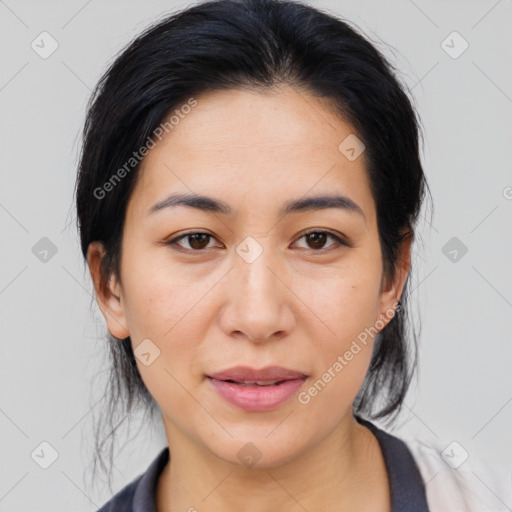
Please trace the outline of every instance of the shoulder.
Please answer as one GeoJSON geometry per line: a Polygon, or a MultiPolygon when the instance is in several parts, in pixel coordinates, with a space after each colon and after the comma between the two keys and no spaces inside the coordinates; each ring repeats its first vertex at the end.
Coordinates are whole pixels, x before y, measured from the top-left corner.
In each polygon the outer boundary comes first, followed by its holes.
{"type": "Polygon", "coordinates": [[[150,464],[144,473],[140,474],[132,481],[124,487],[96,512],[149,512],[154,510],[155,496],[158,479],[169,459],[169,448],[165,446],[157,455],[150,464]]]}
{"type": "Polygon", "coordinates": [[[142,473],[118,492],[96,512],[133,512],[133,504],[135,492],[143,476],[142,473]]]}
{"type": "Polygon", "coordinates": [[[429,506],[431,512],[454,512],[458,511],[473,512],[510,512],[512,505],[512,476],[510,469],[490,467],[479,457],[469,453],[457,442],[447,443],[446,447],[434,442],[425,442],[419,439],[403,436],[399,436],[409,449],[415,461],[424,482],[429,506]]]}

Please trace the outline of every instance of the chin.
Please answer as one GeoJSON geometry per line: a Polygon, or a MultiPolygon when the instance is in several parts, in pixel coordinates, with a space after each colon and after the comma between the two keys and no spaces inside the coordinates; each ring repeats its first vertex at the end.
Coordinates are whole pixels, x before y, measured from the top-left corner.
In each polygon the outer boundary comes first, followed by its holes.
{"type": "Polygon", "coordinates": [[[266,437],[273,429],[264,428],[264,433],[259,432],[257,435],[251,435],[255,430],[251,429],[243,435],[239,433],[234,439],[230,439],[228,443],[224,444],[220,450],[218,446],[210,448],[215,455],[229,463],[249,469],[270,469],[282,466],[291,462],[299,456],[307,447],[297,440],[297,436],[291,436],[289,432],[285,430],[279,435],[275,432],[266,437]],[[292,439],[294,439],[293,444],[290,444],[292,439]]]}

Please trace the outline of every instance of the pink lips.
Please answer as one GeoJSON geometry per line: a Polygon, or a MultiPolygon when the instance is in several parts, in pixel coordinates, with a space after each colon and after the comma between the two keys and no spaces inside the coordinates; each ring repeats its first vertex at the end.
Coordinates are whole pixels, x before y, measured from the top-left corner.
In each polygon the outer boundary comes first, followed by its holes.
{"type": "Polygon", "coordinates": [[[276,366],[271,366],[258,370],[247,367],[239,366],[234,368],[207,376],[216,391],[228,402],[246,411],[264,411],[273,409],[283,404],[295,394],[308,377],[303,373],[276,366]]]}

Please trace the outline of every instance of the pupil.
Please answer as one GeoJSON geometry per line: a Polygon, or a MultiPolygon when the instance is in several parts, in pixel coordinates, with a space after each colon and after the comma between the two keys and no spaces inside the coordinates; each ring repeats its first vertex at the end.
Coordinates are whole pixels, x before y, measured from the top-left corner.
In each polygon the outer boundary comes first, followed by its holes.
{"type": "Polygon", "coordinates": [[[312,240],[313,244],[313,245],[318,244],[320,248],[324,245],[325,241],[326,234],[324,233],[310,233],[308,236],[314,240],[312,240]]]}
{"type": "Polygon", "coordinates": [[[191,235],[189,240],[190,246],[196,249],[201,249],[203,244],[205,240],[201,241],[200,238],[203,237],[207,238],[209,235],[202,233],[196,233],[198,234],[191,235]],[[196,241],[198,246],[195,246],[196,241]]]}

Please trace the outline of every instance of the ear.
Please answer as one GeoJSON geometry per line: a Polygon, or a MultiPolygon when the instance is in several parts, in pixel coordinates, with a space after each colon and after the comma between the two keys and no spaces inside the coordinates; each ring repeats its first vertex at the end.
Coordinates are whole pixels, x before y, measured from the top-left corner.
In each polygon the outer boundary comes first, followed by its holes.
{"type": "Polygon", "coordinates": [[[110,334],[119,339],[123,339],[129,336],[122,297],[122,292],[121,287],[113,274],[108,281],[102,270],[102,262],[106,252],[102,243],[98,241],[89,243],[87,257],[89,269],[94,286],[98,305],[106,321],[110,334]]]}
{"type": "Polygon", "coordinates": [[[379,319],[384,323],[384,327],[393,318],[394,312],[397,308],[397,304],[400,300],[411,265],[411,246],[414,236],[413,231],[407,231],[401,241],[397,257],[397,261],[395,267],[395,274],[393,279],[383,275],[381,290],[379,319]]]}

